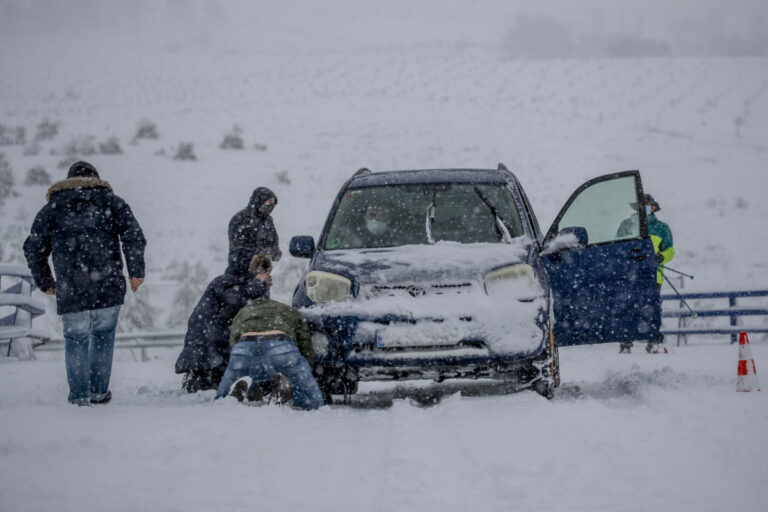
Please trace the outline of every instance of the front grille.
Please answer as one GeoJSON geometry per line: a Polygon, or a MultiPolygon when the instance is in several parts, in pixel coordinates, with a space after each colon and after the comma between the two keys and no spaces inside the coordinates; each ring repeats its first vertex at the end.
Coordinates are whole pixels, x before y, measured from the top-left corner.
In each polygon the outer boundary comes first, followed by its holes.
{"type": "Polygon", "coordinates": [[[373,285],[368,288],[368,296],[372,298],[377,297],[397,297],[406,296],[417,297],[429,295],[458,295],[468,293],[474,288],[472,282],[462,282],[460,283],[447,283],[435,284],[431,283],[409,284],[373,285]]]}

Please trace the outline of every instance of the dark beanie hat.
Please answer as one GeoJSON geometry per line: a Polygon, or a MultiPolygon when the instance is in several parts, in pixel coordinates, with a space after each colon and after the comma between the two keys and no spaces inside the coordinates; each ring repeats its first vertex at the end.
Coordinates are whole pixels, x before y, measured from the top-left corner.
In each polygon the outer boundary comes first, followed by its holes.
{"type": "Polygon", "coordinates": [[[81,177],[86,177],[99,178],[99,175],[97,171],[94,166],[87,162],[83,161],[78,161],[73,164],[70,168],[67,176],[68,178],[81,177]]]}

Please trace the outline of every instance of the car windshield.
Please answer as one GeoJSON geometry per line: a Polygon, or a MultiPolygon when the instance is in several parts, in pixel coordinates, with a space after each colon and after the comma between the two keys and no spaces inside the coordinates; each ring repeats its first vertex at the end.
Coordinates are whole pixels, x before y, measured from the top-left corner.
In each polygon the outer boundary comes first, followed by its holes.
{"type": "Polygon", "coordinates": [[[430,244],[440,241],[453,241],[463,243],[488,243],[511,242],[512,238],[522,236],[524,232],[512,191],[504,184],[450,183],[446,184],[415,184],[357,188],[347,189],[336,210],[323,249],[371,248],[390,247],[413,244],[430,244]]]}

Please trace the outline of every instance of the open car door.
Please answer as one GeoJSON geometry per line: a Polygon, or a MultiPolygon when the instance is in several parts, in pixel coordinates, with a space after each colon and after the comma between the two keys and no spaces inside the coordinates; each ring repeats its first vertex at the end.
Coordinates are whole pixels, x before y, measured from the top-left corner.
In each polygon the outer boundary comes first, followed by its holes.
{"type": "Polygon", "coordinates": [[[648,233],[647,218],[641,200],[643,193],[639,171],[625,171],[595,178],[582,185],[570,198],[558,215],[544,239],[541,257],[549,276],[554,302],[554,335],[557,346],[654,339],[658,335],[661,319],[661,310],[659,290],[656,280],[656,263],[653,245],[648,233]]]}

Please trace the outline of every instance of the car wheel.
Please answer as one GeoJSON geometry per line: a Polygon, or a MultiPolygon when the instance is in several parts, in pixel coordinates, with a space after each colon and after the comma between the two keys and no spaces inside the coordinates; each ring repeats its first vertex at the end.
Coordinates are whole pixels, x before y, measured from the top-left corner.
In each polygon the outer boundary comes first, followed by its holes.
{"type": "Polygon", "coordinates": [[[559,352],[558,347],[547,348],[543,353],[531,362],[530,366],[524,370],[521,374],[523,382],[528,384],[533,390],[548,399],[552,399],[554,396],[555,388],[559,387],[560,383],[559,352]]]}
{"type": "Polygon", "coordinates": [[[333,394],[341,395],[345,394],[348,395],[355,394],[358,389],[358,378],[356,370],[351,367],[336,368],[326,367],[318,367],[316,370],[316,379],[321,390],[325,396],[333,394]]]}
{"type": "Polygon", "coordinates": [[[555,386],[553,381],[544,378],[540,378],[540,379],[533,383],[533,389],[542,396],[549,400],[553,399],[555,392],[555,386]]]}

